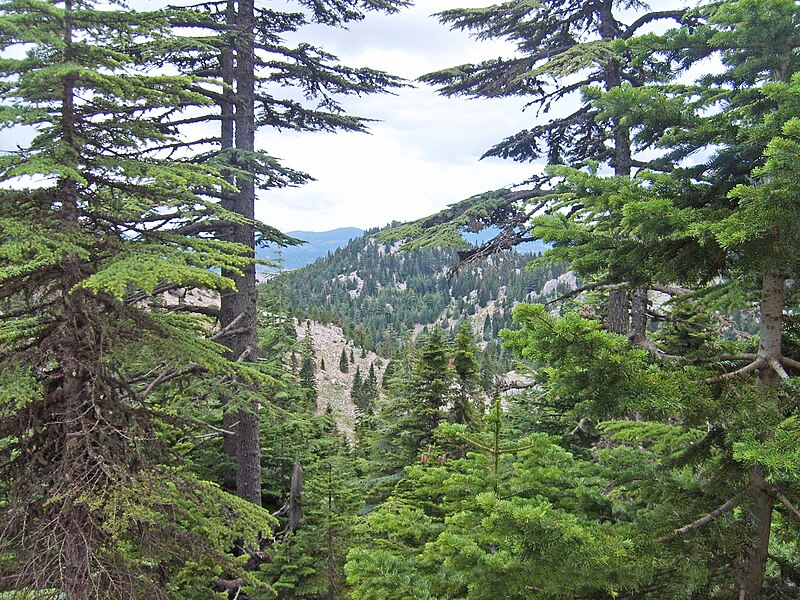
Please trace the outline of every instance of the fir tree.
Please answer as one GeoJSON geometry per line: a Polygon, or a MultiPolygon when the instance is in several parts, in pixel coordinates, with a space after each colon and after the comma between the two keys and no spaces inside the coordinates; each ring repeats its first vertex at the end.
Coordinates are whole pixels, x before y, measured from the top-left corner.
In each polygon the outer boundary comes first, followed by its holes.
{"type": "Polygon", "coordinates": [[[174,406],[159,406],[153,395],[158,386],[204,371],[265,381],[257,371],[222,359],[219,345],[205,337],[205,322],[185,313],[145,305],[150,297],[182,285],[224,292],[232,290],[232,280],[217,273],[240,270],[248,264],[245,247],[186,234],[210,229],[230,214],[192,191],[196,189],[225,190],[229,185],[209,168],[186,161],[163,159],[162,148],[181,148],[184,141],[163,125],[175,107],[196,102],[192,78],[149,73],[136,62],[156,53],[168,32],[166,13],[137,13],[121,7],[81,2],[11,2],[0,6],[2,94],[0,125],[4,130],[24,123],[34,130],[32,142],[4,154],[0,162],[0,300],[0,441],[10,460],[2,462],[0,547],[2,584],[25,595],[48,589],[72,599],[164,597],[163,579],[171,579],[176,595],[203,593],[191,571],[218,572],[226,562],[222,553],[238,539],[254,544],[257,531],[270,528],[269,515],[243,506],[213,486],[194,481],[175,464],[165,468],[154,413],[177,414],[174,406]]]}
{"type": "Polygon", "coordinates": [[[341,352],[340,357],[338,368],[343,373],[347,373],[349,370],[349,365],[350,363],[347,356],[346,350],[344,347],[341,352]]]}
{"type": "Polygon", "coordinates": [[[450,414],[450,420],[456,423],[473,424],[477,417],[476,413],[482,413],[482,404],[477,402],[480,389],[480,368],[476,356],[478,349],[475,343],[474,336],[469,320],[465,319],[460,326],[454,342],[453,353],[453,368],[458,389],[450,414]]]}

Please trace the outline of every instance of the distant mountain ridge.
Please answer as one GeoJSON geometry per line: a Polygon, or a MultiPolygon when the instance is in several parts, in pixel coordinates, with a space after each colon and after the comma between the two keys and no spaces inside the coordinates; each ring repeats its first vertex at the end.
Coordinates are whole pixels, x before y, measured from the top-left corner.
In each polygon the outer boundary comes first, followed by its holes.
{"type": "Polygon", "coordinates": [[[566,272],[566,265],[539,265],[530,269],[526,268],[534,256],[510,251],[490,257],[480,264],[463,265],[454,276],[451,271],[457,260],[454,249],[432,248],[414,252],[399,252],[399,243],[384,243],[370,236],[378,230],[371,230],[309,265],[285,274],[282,279],[286,296],[298,319],[340,324],[346,337],[358,346],[388,357],[400,339],[415,335],[424,327],[437,325],[449,330],[466,317],[470,320],[480,340],[497,346],[497,331],[511,326],[511,308],[518,302],[544,298],[551,299],[577,286],[574,275],[566,272]]]}
{"type": "Polygon", "coordinates": [[[321,232],[299,231],[290,231],[285,233],[290,236],[302,240],[308,243],[285,248],[263,247],[257,249],[256,258],[275,261],[281,260],[283,268],[287,270],[297,269],[310,264],[319,258],[323,257],[339,248],[346,246],[351,240],[361,237],[364,233],[363,229],[352,227],[345,227],[321,232]]]}
{"type": "MultiPolygon", "coordinates": [[[[305,244],[285,248],[265,247],[257,249],[257,258],[274,261],[281,261],[283,270],[292,270],[301,268],[310,264],[336,250],[344,247],[350,242],[361,237],[365,234],[365,230],[354,227],[345,227],[321,232],[301,231],[290,231],[285,233],[290,236],[305,241],[305,244]]],[[[476,233],[465,233],[464,237],[467,242],[473,244],[483,243],[498,233],[498,229],[489,229],[476,233]]],[[[520,254],[535,254],[545,251],[550,245],[540,241],[522,244],[515,249],[520,254]]],[[[261,266],[261,270],[272,270],[261,266]]]]}

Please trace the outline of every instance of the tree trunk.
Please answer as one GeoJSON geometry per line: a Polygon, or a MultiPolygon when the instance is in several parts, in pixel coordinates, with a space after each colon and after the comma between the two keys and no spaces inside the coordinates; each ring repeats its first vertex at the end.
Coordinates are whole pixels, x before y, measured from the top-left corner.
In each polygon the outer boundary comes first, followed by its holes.
{"type": "MultiPolygon", "coordinates": [[[[55,510],[54,523],[59,522],[64,547],[54,549],[63,561],[63,589],[71,600],[89,600],[93,597],[91,575],[91,557],[93,549],[88,545],[86,527],[86,508],[73,502],[77,490],[83,489],[72,484],[73,480],[81,481],[91,475],[84,470],[86,463],[84,455],[86,434],[81,427],[84,423],[82,415],[87,409],[85,372],[79,350],[86,345],[80,334],[85,325],[76,299],[71,296],[73,286],[80,282],[82,277],[80,261],[74,257],[65,256],[61,262],[61,291],[64,307],[60,365],[62,380],[57,403],[64,416],[61,420],[64,441],[60,462],[63,466],[54,482],[54,488],[66,490],[64,499],[53,503],[51,510],[55,510]]],[[[76,146],[75,79],[72,74],[64,78],[62,86],[61,126],[65,160],[72,168],[78,169],[78,155],[76,146]]],[[[63,178],[58,183],[59,199],[62,203],[61,214],[65,230],[79,230],[78,189],[75,180],[63,178]]],[[[73,43],[72,0],[65,0],[62,60],[65,64],[73,60],[73,43]]]]}
{"type": "MultiPolygon", "coordinates": [[[[762,593],[771,528],[771,518],[774,500],[768,491],[765,482],[765,472],[761,467],[755,466],[748,471],[748,483],[750,487],[747,499],[743,505],[744,519],[747,535],[740,550],[739,565],[736,576],[737,591],[741,600],[756,600],[762,597],[762,593]]],[[[785,277],[777,273],[771,271],[764,274],[762,286],[761,317],[759,357],[768,361],[781,359],[782,351],[782,328],[785,297],[785,277]]],[[[772,389],[779,387],[781,383],[780,376],[773,368],[767,366],[759,371],[759,383],[766,388],[764,394],[764,402],[773,402],[772,389]]],[[[770,432],[763,432],[762,440],[770,437],[770,432]]]]}
{"type": "Polygon", "coordinates": [[[637,287],[633,289],[631,296],[631,327],[630,338],[632,343],[637,346],[644,346],[647,340],[646,336],[647,320],[648,292],[646,288],[641,287],[637,287]]]}
{"type": "MultiPolygon", "coordinates": [[[[609,297],[606,318],[606,327],[608,331],[627,336],[629,331],[629,302],[627,289],[618,289],[611,292],[609,297]]],[[[611,165],[616,176],[630,177],[632,165],[631,143],[629,129],[615,121],[613,125],[614,149],[611,165]]],[[[620,26],[613,14],[614,0],[604,0],[597,3],[600,35],[605,40],[616,40],[621,34],[620,26]]],[[[609,60],[606,64],[604,71],[604,85],[607,91],[620,86],[622,82],[621,66],[618,60],[609,60]]],[[[610,277],[611,282],[616,283],[620,281],[619,273],[615,274],[612,266],[610,277]]]]}
{"type": "MultiPolygon", "coordinates": [[[[255,148],[255,101],[254,0],[240,0],[238,4],[235,78],[236,82],[235,141],[237,150],[252,154],[255,148]]],[[[239,413],[237,431],[237,495],[260,506],[261,501],[260,433],[259,402],[255,398],[248,408],[239,413]]],[[[257,299],[255,265],[251,263],[244,268],[242,276],[236,276],[237,293],[230,299],[237,308],[236,314],[244,314],[241,325],[247,331],[236,339],[238,359],[255,361],[257,357],[258,338],[256,305],[257,299]]],[[[248,173],[237,178],[237,213],[254,220],[255,186],[252,164],[238,164],[248,173]]],[[[252,223],[233,227],[233,241],[250,247],[252,257],[255,252],[254,228],[252,223]]]]}
{"type": "MultiPolygon", "coordinates": [[[[235,179],[238,190],[228,206],[231,210],[248,219],[254,219],[255,185],[249,154],[253,152],[255,126],[254,109],[255,101],[254,4],[253,0],[239,1],[235,17],[235,64],[231,75],[232,56],[224,51],[222,57],[223,77],[236,84],[233,106],[223,102],[222,143],[234,144],[236,150],[242,153],[236,158],[236,166],[240,173],[235,179]],[[233,127],[231,128],[231,108],[233,108],[233,127]]],[[[225,273],[236,284],[236,291],[222,294],[219,325],[224,328],[239,318],[236,328],[242,332],[230,337],[225,344],[230,348],[229,358],[239,361],[256,361],[258,348],[255,265],[251,264],[242,269],[242,273],[225,273]]],[[[244,408],[228,416],[226,425],[232,427],[235,422],[235,440],[226,443],[226,451],[235,454],[237,495],[257,505],[261,506],[261,488],[259,404],[255,398],[244,408]]],[[[249,247],[253,257],[255,244],[253,224],[235,224],[230,229],[229,240],[249,247]]],[[[228,20],[235,15],[229,2],[227,13],[228,20]]]]}
{"type": "MultiPolygon", "coordinates": [[[[236,25],[236,11],[235,0],[228,0],[226,11],[226,24],[229,29],[220,58],[221,75],[224,87],[222,93],[224,100],[220,102],[221,122],[221,136],[220,149],[223,156],[227,155],[229,160],[234,147],[234,121],[235,117],[234,94],[234,38],[233,31],[236,25]]],[[[221,328],[229,325],[236,317],[229,302],[222,300],[223,307],[220,312],[221,328]]],[[[223,428],[227,431],[236,432],[238,414],[233,411],[224,410],[223,419],[223,428]]],[[[223,447],[226,454],[236,463],[236,435],[226,435],[223,439],[223,447]]],[[[236,209],[232,200],[222,200],[222,207],[232,211],[236,209]]],[[[224,240],[232,241],[232,231],[226,231],[222,236],[224,240]]],[[[230,173],[225,173],[225,179],[232,184],[236,184],[230,173]]],[[[224,276],[233,278],[234,274],[224,271],[224,276]]]]}
{"type": "Polygon", "coordinates": [[[288,514],[289,512],[289,523],[288,528],[289,532],[294,533],[299,529],[302,518],[302,493],[304,482],[304,473],[299,455],[294,462],[290,484],[289,505],[288,514]]]}
{"type": "Polygon", "coordinates": [[[626,289],[616,289],[610,293],[608,298],[605,325],[608,331],[621,335],[627,336],[629,329],[629,301],[626,289]]]}

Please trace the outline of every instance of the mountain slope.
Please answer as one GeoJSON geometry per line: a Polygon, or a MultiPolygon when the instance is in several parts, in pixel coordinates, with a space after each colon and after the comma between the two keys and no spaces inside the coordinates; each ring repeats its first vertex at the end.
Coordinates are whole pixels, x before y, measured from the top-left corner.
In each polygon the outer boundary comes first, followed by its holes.
{"type": "Polygon", "coordinates": [[[464,266],[451,278],[448,273],[457,260],[454,250],[433,249],[409,253],[397,252],[398,245],[384,244],[370,237],[371,231],[306,267],[283,275],[280,280],[286,286],[286,293],[299,318],[340,324],[346,336],[360,346],[389,357],[394,347],[426,326],[438,324],[448,329],[466,316],[473,321],[473,328],[484,341],[496,340],[498,330],[512,325],[510,310],[516,303],[545,295],[549,298],[573,288],[576,282],[563,266],[538,266],[529,270],[525,268],[535,256],[508,252],[490,258],[482,264],[464,266]]]}

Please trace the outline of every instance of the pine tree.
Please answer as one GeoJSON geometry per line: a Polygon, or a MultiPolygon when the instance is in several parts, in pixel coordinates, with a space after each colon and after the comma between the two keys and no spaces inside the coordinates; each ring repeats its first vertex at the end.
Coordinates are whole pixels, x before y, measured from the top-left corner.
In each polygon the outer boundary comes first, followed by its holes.
{"type": "Polygon", "coordinates": [[[341,352],[338,368],[343,373],[347,373],[349,370],[349,365],[350,363],[347,356],[346,350],[344,347],[341,352]]]}
{"type": "Polygon", "coordinates": [[[364,393],[362,377],[360,370],[360,366],[357,366],[352,383],[350,398],[354,405],[364,413],[364,393]]]}
{"type": "MultiPolygon", "coordinates": [[[[696,17],[688,10],[651,10],[643,3],[628,6],[609,0],[587,4],[584,0],[565,0],[532,4],[522,0],[503,3],[490,8],[452,9],[437,15],[454,29],[472,32],[477,39],[501,39],[516,45],[516,56],[457,66],[423,76],[420,80],[440,86],[442,95],[487,98],[524,96],[544,114],[552,107],[582,91],[582,105],[569,115],[552,119],[504,139],[483,155],[531,161],[546,157],[550,164],[580,167],[586,164],[607,165],[621,178],[630,178],[638,168],[671,168],[669,161],[653,161],[643,152],[657,145],[675,116],[674,106],[654,104],[645,88],[650,84],[670,81],[673,76],[672,56],[663,40],[641,29],[653,23],[695,22],[696,17]],[[662,119],[659,127],[650,127],[632,143],[629,115],[646,111],[662,119]],[[627,112],[621,115],[595,102],[597,96],[614,89],[625,99],[627,112]]],[[[455,204],[439,214],[397,228],[382,239],[410,239],[405,246],[411,250],[443,245],[465,246],[460,231],[478,231],[492,225],[502,232],[479,247],[462,250],[458,260],[478,260],[527,240],[543,237],[530,217],[548,207],[557,219],[570,207],[580,212],[580,198],[570,203],[552,193],[552,184],[562,176],[562,171],[548,171],[531,177],[532,188],[491,190],[455,204]]],[[[631,273],[631,265],[617,258],[625,254],[610,251],[589,267],[589,260],[572,265],[584,278],[609,286],[605,314],[608,329],[626,336],[633,315],[635,327],[631,333],[637,342],[643,342],[646,317],[641,297],[631,306],[626,283],[633,281],[634,287],[646,282],[646,272],[631,273]],[[629,307],[637,310],[629,317],[629,307]]],[[[599,252],[627,241],[609,226],[602,236],[578,238],[586,246],[599,252]]]]}
{"type": "Polygon", "coordinates": [[[452,422],[470,425],[475,423],[477,417],[482,411],[482,403],[479,403],[478,394],[481,388],[480,381],[480,368],[476,356],[479,351],[475,343],[474,336],[469,320],[465,319],[460,326],[454,342],[453,353],[453,368],[458,389],[449,417],[452,422]]]}
{"type": "MultiPolygon", "coordinates": [[[[179,34],[175,44],[166,44],[159,61],[169,60],[185,71],[203,76],[203,84],[193,86],[193,92],[218,104],[218,112],[174,121],[175,127],[200,122],[220,121],[219,137],[204,136],[192,142],[197,147],[213,145],[201,158],[223,169],[234,188],[222,191],[217,197],[236,217],[216,230],[221,237],[248,246],[252,257],[257,244],[272,243],[283,245],[298,243],[271,227],[255,222],[256,190],[302,184],[311,179],[308,175],[283,166],[270,154],[255,148],[255,131],[263,126],[304,131],[365,130],[365,120],[343,114],[335,95],[379,92],[399,85],[398,79],[372,69],[353,69],[337,64],[332,56],[306,43],[293,48],[282,39],[310,21],[338,26],[363,18],[365,10],[395,11],[404,2],[317,2],[308,14],[257,7],[255,0],[217,0],[180,10],[172,21],[179,34]],[[282,85],[293,87],[308,99],[321,100],[315,110],[291,98],[276,98],[270,85],[279,80],[282,85]],[[196,37],[197,30],[205,30],[203,35],[196,37]]],[[[221,296],[220,321],[223,328],[236,322],[235,333],[225,340],[232,359],[256,362],[257,333],[255,265],[251,263],[238,272],[223,273],[237,283],[235,291],[221,296]]],[[[237,433],[226,440],[226,452],[236,457],[239,494],[252,502],[259,503],[258,395],[252,389],[250,402],[229,407],[225,426],[237,433]]],[[[247,382],[238,382],[243,389],[247,382]]]]}
{"type": "Polygon", "coordinates": [[[395,473],[404,467],[413,463],[434,444],[434,432],[439,423],[445,420],[447,406],[451,399],[451,388],[453,374],[449,364],[450,355],[439,328],[434,328],[426,340],[422,343],[414,360],[409,377],[398,382],[391,390],[389,400],[381,409],[379,417],[382,423],[379,428],[382,434],[373,443],[372,451],[378,470],[384,473],[395,473]]]}
{"type": "Polygon", "coordinates": [[[137,62],[157,54],[169,28],[167,13],[137,13],[122,7],[80,2],[11,2],[0,6],[1,89],[0,128],[9,129],[24,123],[35,131],[30,143],[5,153],[0,161],[0,301],[0,444],[9,458],[1,467],[0,575],[4,586],[28,595],[46,589],[73,599],[166,597],[162,581],[172,578],[175,594],[201,593],[191,569],[212,573],[226,562],[222,553],[238,539],[253,544],[258,530],[270,528],[268,514],[248,509],[213,486],[194,481],[175,464],[165,468],[153,412],[174,413],[171,406],[159,407],[152,397],[158,386],[204,371],[227,377],[243,375],[264,381],[258,372],[222,359],[219,344],[206,338],[206,323],[186,313],[146,305],[152,296],[181,285],[226,293],[233,282],[218,271],[242,270],[248,263],[245,247],[186,234],[210,230],[229,213],[194,193],[195,189],[224,190],[228,184],[209,168],[187,161],[163,159],[163,148],[182,148],[184,141],[163,125],[175,107],[196,102],[192,78],[149,73],[137,62]]]}

